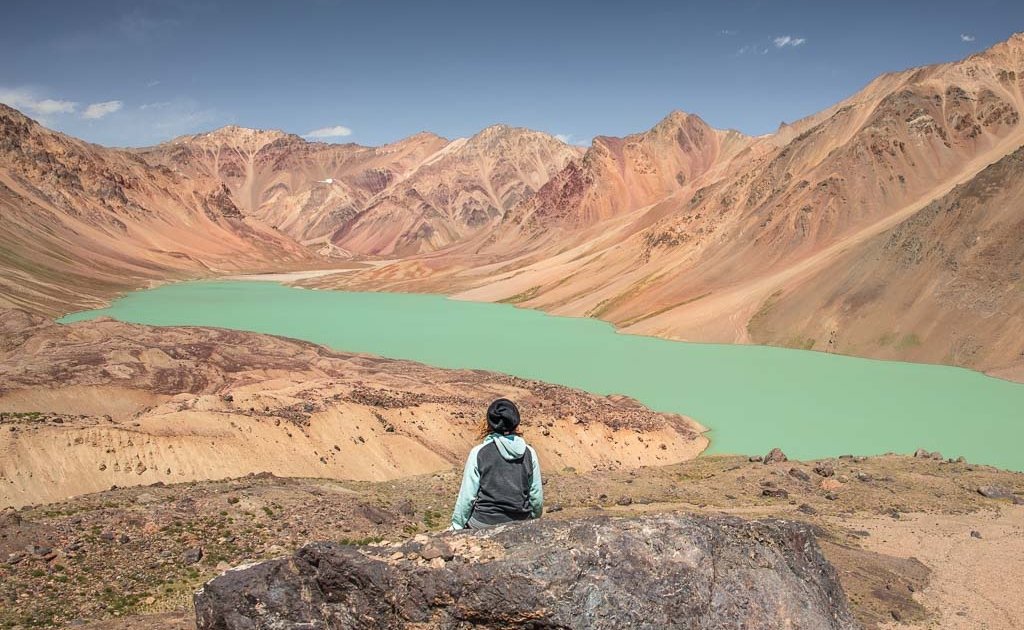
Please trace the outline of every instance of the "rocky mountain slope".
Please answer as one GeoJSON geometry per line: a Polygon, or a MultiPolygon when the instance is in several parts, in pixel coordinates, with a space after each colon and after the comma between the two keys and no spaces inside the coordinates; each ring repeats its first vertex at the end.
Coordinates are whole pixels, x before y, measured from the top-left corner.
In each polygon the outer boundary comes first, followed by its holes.
{"type": "Polygon", "coordinates": [[[486,234],[505,218],[508,212],[532,197],[550,178],[579,154],[580,150],[544,133],[496,124],[467,139],[456,140],[417,167],[414,173],[377,195],[360,215],[333,235],[332,241],[340,246],[372,254],[402,256],[439,249],[480,233],[486,234]]]}
{"type": "Polygon", "coordinates": [[[376,149],[352,144],[312,143],[282,132],[227,127],[208,133],[182,137],[138,152],[146,161],[189,174],[193,178],[227,185],[243,213],[257,217],[303,243],[322,245],[324,253],[400,256],[435,250],[458,241],[501,220],[507,210],[526,199],[581,151],[544,133],[499,125],[488,128],[470,138],[450,141],[425,132],[376,149]]]}
{"type": "Polygon", "coordinates": [[[355,217],[373,197],[413,171],[425,160],[447,145],[449,141],[429,133],[418,134],[390,145],[374,148],[351,144],[332,144],[309,142],[298,136],[277,131],[265,131],[229,126],[212,132],[181,137],[161,145],[138,150],[138,155],[151,164],[164,166],[187,175],[192,179],[223,184],[228,188],[243,214],[256,217],[303,243],[326,244],[333,233],[355,217]]]}
{"type": "MultiPolygon", "coordinates": [[[[1024,260],[996,229],[971,231],[969,217],[933,225],[945,253],[924,259],[887,300],[877,300],[849,287],[882,286],[882,276],[898,273],[893,263],[873,264],[878,240],[905,221],[924,223],[933,202],[986,188],[977,210],[1011,230],[1024,216],[1010,164],[986,170],[1024,145],[1021,111],[1024,106],[1024,34],[962,61],[883,75],[847,100],[759,139],[712,130],[695,117],[674,113],[649,132],[622,140],[598,139],[583,159],[571,163],[532,198],[512,211],[493,233],[434,254],[414,257],[357,274],[314,281],[311,285],[444,292],[465,299],[507,301],[560,314],[603,318],[630,332],[691,340],[743,343],[759,342],[863,355],[944,362],[1012,373],[1022,364],[1019,311],[1022,295],[1011,271],[997,290],[959,262],[993,249],[1009,269],[1020,268],[1024,260]],[[923,322],[918,309],[907,309],[898,296],[905,286],[918,293],[930,292],[939,278],[962,293],[958,300],[927,299],[935,323],[923,322]],[[860,313],[871,303],[872,317],[865,319],[848,310],[852,302],[860,313]],[[820,317],[825,302],[842,316],[820,317]],[[829,270],[841,270],[847,282],[839,286],[829,270]],[[991,291],[1001,292],[1000,307],[992,305],[991,291]],[[987,352],[1008,338],[1010,347],[987,352]],[[989,303],[988,310],[962,306],[989,303]]],[[[960,207],[952,197],[944,203],[956,213],[960,207]]]]}
{"type": "Polygon", "coordinates": [[[816,270],[813,276],[768,299],[748,325],[753,342],[782,343],[794,338],[814,347],[839,348],[846,353],[973,366],[1001,366],[993,373],[1010,378],[1024,375],[1024,273],[1024,147],[1011,153],[908,218],[816,270]]]}
{"type": "Polygon", "coordinates": [[[170,278],[207,275],[274,265],[310,264],[311,255],[291,239],[243,216],[228,190],[216,182],[199,182],[153,166],[128,152],[96,146],[48,130],[13,109],[0,104],[0,305],[20,307],[51,314],[97,305],[119,292],[170,278]]]}

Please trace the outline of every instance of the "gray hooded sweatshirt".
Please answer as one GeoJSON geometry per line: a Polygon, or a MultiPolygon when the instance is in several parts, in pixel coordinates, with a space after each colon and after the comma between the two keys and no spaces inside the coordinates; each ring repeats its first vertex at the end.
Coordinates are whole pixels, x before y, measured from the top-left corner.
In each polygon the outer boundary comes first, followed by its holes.
{"type": "Polygon", "coordinates": [[[455,529],[465,529],[471,516],[477,522],[488,525],[540,517],[543,510],[543,490],[539,462],[535,452],[521,437],[492,433],[485,438],[483,442],[472,449],[467,460],[460,490],[453,514],[451,526],[455,529]]]}

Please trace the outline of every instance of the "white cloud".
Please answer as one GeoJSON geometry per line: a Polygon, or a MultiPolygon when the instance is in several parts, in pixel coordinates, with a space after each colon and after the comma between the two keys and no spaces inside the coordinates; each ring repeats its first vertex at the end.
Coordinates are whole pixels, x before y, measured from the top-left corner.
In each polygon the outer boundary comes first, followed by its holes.
{"type": "Polygon", "coordinates": [[[119,100],[113,100],[109,101],[90,104],[85,110],[82,115],[83,118],[91,120],[99,119],[118,111],[123,108],[123,102],[119,100]]]}
{"type": "Polygon", "coordinates": [[[10,89],[0,87],[0,102],[33,116],[43,117],[58,114],[66,114],[73,113],[78,104],[72,101],[40,98],[32,90],[25,88],[14,88],[10,89]]]}
{"type": "Polygon", "coordinates": [[[152,80],[146,83],[146,87],[149,88],[155,87],[161,84],[161,80],[152,80]]]}
{"type": "Polygon", "coordinates": [[[571,134],[555,134],[554,137],[561,142],[567,144],[571,144],[571,134]]]}
{"type": "Polygon", "coordinates": [[[769,47],[758,44],[749,44],[743,46],[737,50],[733,55],[737,57],[749,54],[767,55],[771,51],[769,47]]]}
{"type": "Polygon", "coordinates": [[[961,34],[960,37],[961,41],[966,42],[971,42],[975,41],[976,37],[970,34],[961,34]]]}
{"type": "Polygon", "coordinates": [[[729,29],[723,29],[719,31],[719,35],[724,36],[731,36],[736,35],[738,31],[729,29]]]}
{"type": "Polygon", "coordinates": [[[806,39],[802,37],[795,37],[788,35],[773,38],[773,42],[776,48],[782,48],[787,46],[796,47],[803,45],[806,41],[806,39]]]}
{"type": "Polygon", "coordinates": [[[303,137],[320,139],[321,138],[329,138],[350,136],[352,134],[352,130],[346,126],[336,125],[337,126],[326,127],[313,130],[303,135],[303,137]]]}

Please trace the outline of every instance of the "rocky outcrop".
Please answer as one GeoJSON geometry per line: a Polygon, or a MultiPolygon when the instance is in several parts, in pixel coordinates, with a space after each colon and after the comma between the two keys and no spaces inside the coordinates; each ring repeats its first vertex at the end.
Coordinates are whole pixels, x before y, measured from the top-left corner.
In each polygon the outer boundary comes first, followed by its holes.
{"type": "Polygon", "coordinates": [[[808,526],[779,520],[746,521],[730,517],[667,515],[632,519],[597,517],[570,521],[544,520],[480,531],[443,534],[399,543],[360,547],[328,543],[309,544],[294,555],[228,571],[205,585],[195,596],[197,627],[202,630],[305,628],[466,628],[470,627],[595,628],[856,628],[835,571],[822,555],[808,526]]]}

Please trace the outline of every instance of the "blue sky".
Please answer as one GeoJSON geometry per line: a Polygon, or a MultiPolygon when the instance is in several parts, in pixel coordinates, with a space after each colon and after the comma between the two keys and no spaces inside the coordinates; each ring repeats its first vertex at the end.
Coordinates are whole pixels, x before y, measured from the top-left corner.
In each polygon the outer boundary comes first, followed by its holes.
{"type": "Polygon", "coordinates": [[[363,2],[340,0],[213,2],[4,0],[4,32],[0,42],[0,99],[55,128],[104,145],[145,145],[227,124],[280,129],[332,141],[378,145],[426,129],[448,137],[467,136],[494,122],[523,126],[561,135],[581,145],[596,135],[622,135],[647,129],[674,108],[698,114],[713,125],[759,134],[835,103],[885,71],[962,58],[1024,29],[1024,4],[1021,0],[849,1],[720,0],[716,2],[587,2],[574,0],[443,2],[363,2]]]}

